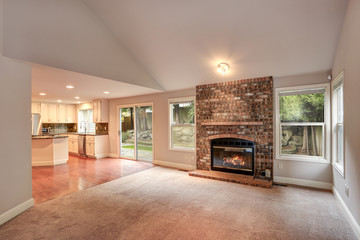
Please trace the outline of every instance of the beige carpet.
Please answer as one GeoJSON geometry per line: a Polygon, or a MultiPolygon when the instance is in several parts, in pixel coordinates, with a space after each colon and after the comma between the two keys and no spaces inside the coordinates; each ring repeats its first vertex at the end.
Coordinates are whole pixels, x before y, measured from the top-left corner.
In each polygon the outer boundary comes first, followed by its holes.
{"type": "Polygon", "coordinates": [[[0,226],[0,239],[165,239],[308,239],[356,239],[355,235],[336,202],[331,192],[292,187],[276,187],[268,189],[193,177],[184,172],[160,167],[156,167],[136,174],[49,201],[37,205],[10,221],[0,226]]]}

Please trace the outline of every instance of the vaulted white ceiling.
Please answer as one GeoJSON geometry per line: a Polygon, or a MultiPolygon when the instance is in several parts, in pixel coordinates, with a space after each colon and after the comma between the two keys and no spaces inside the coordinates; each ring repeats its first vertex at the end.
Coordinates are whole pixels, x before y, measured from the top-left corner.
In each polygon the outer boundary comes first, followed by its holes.
{"type": "MultiPolygon", "coordinates": [[[[128,93],[136,95],[165,90],[175,90],[193,87],[200,84],[235,80],[269,75],[277,77],[330,70],[347,5],[347,0],[180,0],[74,0],[70,1],[54,0],[6,0],[5,9],[5,25],[4,52],[6,56],[25,60],[31,62],[94,76],[100,81],[113,80],[119,83],[135,84],[128,93]],[[216,71],[217,64],[224,61],[230,64],[230,73],[223,76],[216,71]]],[[[44,81],[50,81],[49,86],[60,78],[52,78],[44,81]]],[[[88,98],[97,98],[100,96],[89,94],[88,98]]],[[[93,90],[86,89],[89,93],[93,90]]]]}
{"type": "Polygon", "coordinates": [[[329,70],[331,67],[347,4],[347,0],[202,0],[178,0],[174,1],[160,0],[130,0],[126,1],[112,0],[83,0],[87,5],[134,55],[157,81],[167,90],[171,90],[192,87],[199,84],[271,75],[276,77],[329,70]],[[232,71],[223,78],[216,70],[217,64],[222,61],[229,62],[232,71]]]}

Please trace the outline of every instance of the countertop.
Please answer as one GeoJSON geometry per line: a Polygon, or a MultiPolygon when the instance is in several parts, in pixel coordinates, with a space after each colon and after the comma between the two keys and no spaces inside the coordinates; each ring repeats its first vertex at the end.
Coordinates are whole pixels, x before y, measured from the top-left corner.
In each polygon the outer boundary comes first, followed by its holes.
{"type": "Polygon", "coordinates": [[[62,134],[75,135],[79,135],[94,136],[104,136],[109,134],[101,134],[87,133],[87,134],[75,132],[69,132],[67,133],[60,133],[62,134]]]}
{"type": "Polygon", "coordinates": [[[68,138],[68,136],[60,135],[36,135],[31,137],[33,138],[31,139],[53,139],[64,138],[68,138]]]}

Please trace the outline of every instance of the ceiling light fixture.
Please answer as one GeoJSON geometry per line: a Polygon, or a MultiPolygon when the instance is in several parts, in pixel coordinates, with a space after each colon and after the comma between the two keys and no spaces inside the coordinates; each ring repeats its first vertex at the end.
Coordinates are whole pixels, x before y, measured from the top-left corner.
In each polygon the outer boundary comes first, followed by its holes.
{"type": "Polygon", "coordinates": [[[80,99],[80,97],[76,96],[77,97],[73,97],[76,99],[80,99]]]}
{"type": "Polygon", "coordinates": [[[110,92],[108,91],[104,91],[105,94],[110,94],[110,92]]]}
{"type": "Polygon", "coordinates": [[[224,62],[220,63],[219,63],[217,67],[218,67],[218,71],[222,73],[222,75],[224,75],[228,72],[230,67],[229,64],[228,64],[224,62]]]}
{"type": "Polygon", "coordinates": [[[39,94],[39,95],[44,96],[47,94],[42,92],[40,93],[39,94]]]}
{"type": "Polygon", "coordinates": [[[77,103],[80,104],[82,102],[78,101],[77,103]]]}
{"type": "Polygon", "coordinates": [[[67,85],[66,88],[71,89],[73,89],[75,87],[71,85],[67,85]]]}
{"type": "Polygon", "coordinates": [[[63,101],[61,100],[57,100],[58,103],[59,101],[59,103],[63,101]]]}

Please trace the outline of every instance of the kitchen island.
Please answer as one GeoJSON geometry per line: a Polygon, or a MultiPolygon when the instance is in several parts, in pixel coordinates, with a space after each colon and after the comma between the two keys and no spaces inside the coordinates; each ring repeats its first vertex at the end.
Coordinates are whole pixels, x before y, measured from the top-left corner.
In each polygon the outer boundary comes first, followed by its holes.
{"type": "Polygon", "coordinates": [[[50,166],[55,165],[62,164],[67,162],[69,157],[68,140],[68,136],[54,135],[56,136],[32,136],[32,166],[50,166]]]}

